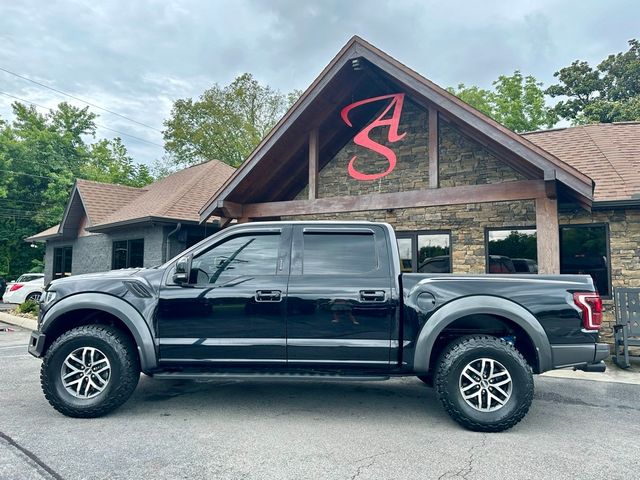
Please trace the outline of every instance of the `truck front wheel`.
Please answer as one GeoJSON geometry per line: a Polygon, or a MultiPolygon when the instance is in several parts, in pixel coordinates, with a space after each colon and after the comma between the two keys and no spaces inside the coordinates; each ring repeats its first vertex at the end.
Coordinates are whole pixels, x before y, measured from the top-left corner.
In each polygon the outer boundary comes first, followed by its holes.
{"type": "Polygon", "coordinates": [[[435,376],[435,386],[437,395],[448,414],[456,421],[470,430],[488,432],[502,431],[511,428],[526,415],[533,399],[534,386],[531,368],[523,357],[512,345],[501,339],[485,335],[460,338],[451,343],[440,357],[435,376]]]}
{"type": "Polygon", "coordinates": [[[41,385],[46,398],[55,409],[67,416],[87,418],[101,416],[113,410],[124,403],[135,390],[140,374],[139,364],[135,348],[128,336],[116,329],[102,325],[88,325],[75,328],[65,333],[55,340],[45,355],[41,369],[41,385]]]}

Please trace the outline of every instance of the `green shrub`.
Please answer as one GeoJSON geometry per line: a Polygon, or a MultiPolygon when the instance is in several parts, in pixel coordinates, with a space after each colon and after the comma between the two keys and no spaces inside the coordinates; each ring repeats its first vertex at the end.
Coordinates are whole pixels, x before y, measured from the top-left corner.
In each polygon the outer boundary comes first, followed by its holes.
{"type": "Polygon", "coordinates": [[[31,300],[27,300],[16,308],[16,312],[26,314],[31,314],[37,316],[39,312],[39,303],[35,301],[31,300]]]}

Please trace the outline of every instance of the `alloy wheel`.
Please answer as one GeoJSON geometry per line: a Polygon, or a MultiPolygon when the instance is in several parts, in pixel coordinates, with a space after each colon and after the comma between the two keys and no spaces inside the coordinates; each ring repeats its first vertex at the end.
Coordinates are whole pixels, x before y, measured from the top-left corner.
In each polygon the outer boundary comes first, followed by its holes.
{"type": "Polygon", "coordinates": [[[93,347],[81,347],[71,352],[65,359],[60,372],[62,383],[67,392],[74,397],[82,399],[90,399],[100,394],[107,386],[111,377],[111,365],[108,359],[104,353],[98,349],[93,347]]]}
{"type": "Polygon", "coordinates": [[[480,358],[469,362],[463,369],[459,381],[459,389],[463,399],[470,406],[476,410],[484,412],[490,412],[498,410],[506,404],[511,396],[513,385],[511,376],[506,368],[499,362],[490,358],[480,358]]]}

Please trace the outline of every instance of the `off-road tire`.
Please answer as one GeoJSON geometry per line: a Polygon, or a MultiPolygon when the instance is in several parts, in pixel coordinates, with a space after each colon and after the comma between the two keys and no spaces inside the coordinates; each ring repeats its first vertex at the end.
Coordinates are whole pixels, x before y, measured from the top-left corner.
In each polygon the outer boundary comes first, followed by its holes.
{"type": "Polygon", "coordinates": [[[55,409],[67,416],[82,418],[92,418],[107,414],[123,404],[131,396],[137,385],[140,375],[140,369],[136,349],[131,340],[122,332],[109,326],[99,325],[88,325],[75,328],[66,332],[56,339],[46,352],[41,368],[41,384],[45,397],[55,409]],[[95,347],[105,354],[110,363],[111,369],[109,381],[104,390],[93,398],[80,399],[73,396],[64,388],[61,376],[62,363],[71,352],[81,347],[95,347]]]}
{"type": "Polygon", "coordinates": [[[506,430],[514,426],[526,415],[532,402],[534,391],[534,385],[531,367],[514,346],[499,338],[483,335],[463,337],[453,341],[440,356],[436,369],[435,378],[436,393],[445,410],[454,420],[466,428],[474,431],[495,432],[506,430]],[[496,411],[485,412],[476,410],[467,404],[462,395],[459,384],[462,371],[469,363],[478,358],[489,358],[501,363],[511,375],[512,383],[511,395],[504,405],[496,411]]]}

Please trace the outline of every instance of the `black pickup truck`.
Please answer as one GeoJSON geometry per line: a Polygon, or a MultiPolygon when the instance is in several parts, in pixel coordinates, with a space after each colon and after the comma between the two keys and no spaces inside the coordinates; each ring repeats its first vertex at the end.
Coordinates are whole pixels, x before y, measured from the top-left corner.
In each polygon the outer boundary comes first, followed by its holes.
{"type": "Polygon", "coordinates": [[[157,378],[274,377],[367,380],[411,375],[434,387],[446,411],[463,426],[478,431],[500,431],[511,427],[524,417],[532,401],[534,389],[532,374],[563,367],[602,372],[609,347],[597,341],[602,315],[602,303],[589,276],[402,274],[394,230],[387,224],[362,222],[272,222],[243,224],[224,229],[161,266],[149,269],[123,270],[53,280],[43,295],[38,330],[31,335],[29,352],[43,358],[41,380],[44,394],[53,407],[69,417],[93,417],[102,415],[125,403],[136,387],[141,372],[157,378]]]}

